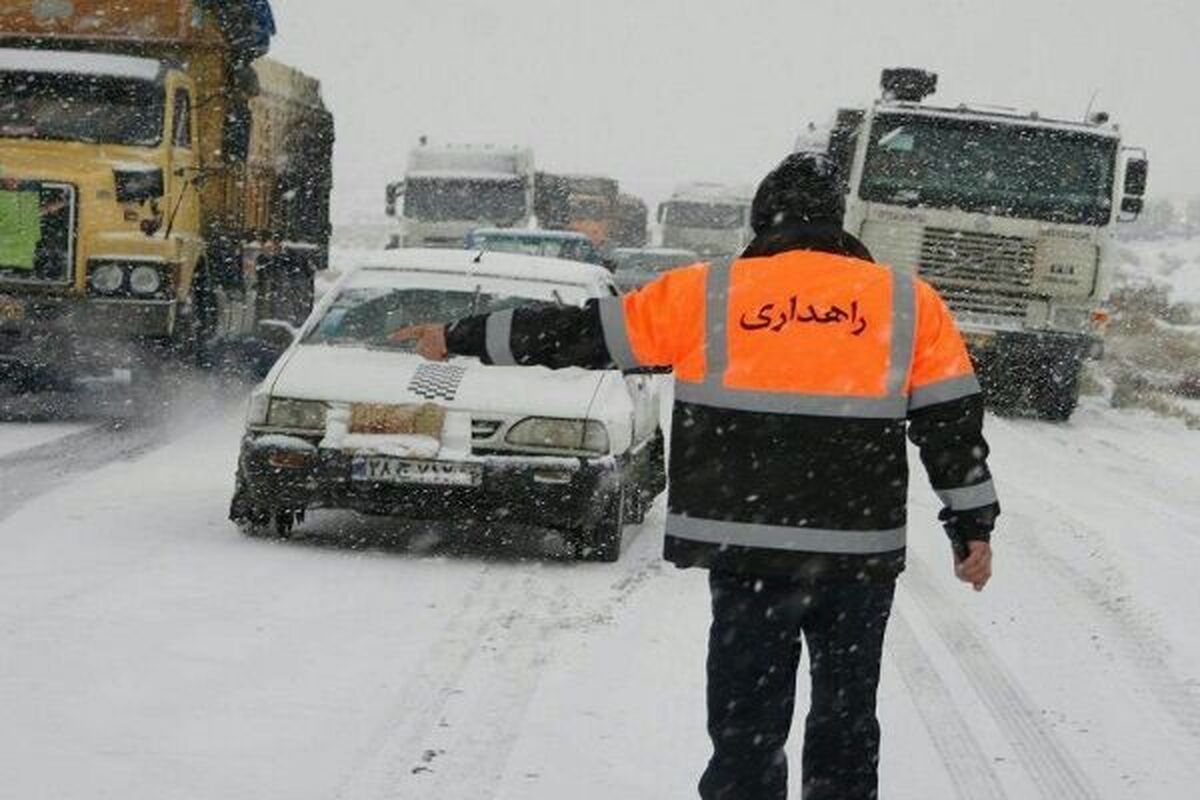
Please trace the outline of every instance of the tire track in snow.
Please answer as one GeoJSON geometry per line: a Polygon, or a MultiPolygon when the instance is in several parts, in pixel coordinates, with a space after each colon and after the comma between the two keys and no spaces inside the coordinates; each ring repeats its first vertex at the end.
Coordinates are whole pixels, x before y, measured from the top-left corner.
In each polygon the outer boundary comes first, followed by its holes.
{"type": "Polygon", "coordinates": [[[437,724],[450,697],[457,691],[455,685],[466,671],[482,645],[490,628],[497,623],[499,613],[487,612],[479,616],[475,613],[482,603],[489,602],[494,606],[509,594],[513,573],[504,573],[494,587],[487,586],[495,568],[490,564],[483,567],[464,596],[463,601],[446,622],[441,636],[429,646],[418,662],[422,665],[388,706],[383,723],[374,733],[333,796],[338,799],[371,800],[388,797],[401,797],[396,792],[402,777],[401,769],[408,770],[423,750],[423,745],[437,724]]]}
{"type": "Polygon", "coordinates": [[[79,476],[119,461],[131,461],[167,443],[173,438],[164,426],[126,426],[116,423],[106,423],[61,438],[47,444],[10,454],[0,459],[0,522],[28,503],[79,476]]]}
{"type": "Polygon", "coordinates": [[[974,689],[1010,742],[1022,765],[1043,797],[1049,800],[1092,800],[1100,796],[1081,767],[1045,723],[1035,705],[971,623],[958,609],[952,600],[932,582],[927,568],[911,554],[904,584],[949,648],[974,689]]]}
{"type": "MultiPolygon", "coordinates": [[[[610,623],[616,613],[661,567],[656,550],[651,547],[643,526],[636,529],[619,565],[618,577],[610,584],[608,593],[596,598],[565,593],[559,582],[548,582],[545,574],[527,575],[520,590],[525,603],[500,619],[496,638],[488,649],[496,653],[494,662],[487,664],[487,687],[464,709],[453,712],[460,730],[438,726],[423,751],[424,757],[399,776],[408,790],[394,796],[401,798],[452,797],[456,800],[491,800],[499,792],[525,720],[547,665],[552,662],[559,637],[610,623]]],[[[607,571],[611,568],[597,566],[584,569],[607,571]]]]}
{"type": "Polygon", "coordinates": [[[895,609],[888,634],[888,651],[920,716],[935,749],[938,753],[955,789],[955,796],[964,800],[1004,800],[1006,795],[992,764],[966,721],[958,710],[951,693],[901,610],[895,609]]]}
{"type": "MultiPolygon", "coordinates": [[[[1169,646],[1154,630],[1150,619],[1134,605],[1100,581],[1071,566],[1067,560],[1047,549],[1036,536],[1026,533],[1029,526],[1014,524],[1010,535],[1021,538],[1020,547],[1054,581],[1081,600],[1080,604],[1106,629],[1124,661],[1137,672],[1139,686],[1146,688],[1168,720],[1193,741],[1191,746],[1177,748],[1179,757],[1184,758],[1195,768],[1200,761],[1196,745],[1200,740],[1200,700],[1196,687],[1179,678],[1167,660],[1169,646]]],[[[1058,524],[1074,532],[1081,528],[1093,538],[1099,538],[1099,532],[1073,520],[1060,520],[1058,524]]],[[[1020,494],[1037,500],[1035,496],[1017,489],[1020,494]]]]}
{"type": "MultiPolygon", "coordinates": [[[[422,660],[431,667],[417,676],[391,705],[390,723],[383,726],[335,796],[347,800],[386,798],[405,799],[445,797],[457,800],[489,800],[499,790],[525,718],[560,634],[609,623],[617,608],[625,604],[658,568],[657,556],[640,531],[629,531],[635,539],[626,551],[608,592],[593,602],[584,596],[580,605],[565,597],[561,577],[570,580],[569,567],[556,581],[554,572],[522,573],[518,566],[506,565],[502,586],[490,591],[485,578],[497,569],[490,565],[477,580],[466,603],[456,611],[444,634],[422,660]],[[474,688],[469,698],[458,687],[476,671],[486,677],[484,689],[474,688]],[[487,603],[490,613],[472,625],[472,610],[487,603]]],[[[587,565],[583,569],[608,571],[612,568],[587,565]]]]}

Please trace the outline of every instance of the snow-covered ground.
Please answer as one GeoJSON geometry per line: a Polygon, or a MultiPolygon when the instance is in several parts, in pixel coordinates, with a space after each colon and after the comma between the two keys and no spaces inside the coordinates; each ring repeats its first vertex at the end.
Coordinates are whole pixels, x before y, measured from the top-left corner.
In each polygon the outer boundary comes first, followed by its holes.
{"type": "MultiPolygon", "coordinates": [[[[288,544],[245,539],[225,520],[241,418],[240,402],[210,400],[160,427],[97,430],[12,453],[20,428],[0,427],[0,542],[0,798],[364,798],[652,800],[689,796],[708,752],[703,716],[703,667],[708,601],[704,575],[661,563],[661,504],[644,527],[627,529],[625,557],[616,565],[574,564],[547,556],[555,548],[527,534],[495,554],[462,541],[439,542],[434,530],[322,512],[288,544]]],[[[1154,417],[1087,404],[1068,426],[993,418],[988,425],[1005,513],[997,537],[997,578],[979,595],[954,582],[933,499],[921,478],[914,480],[911,559],[890,631],[881,700],[884,796],[898,798],[1190,798],[1200,777],[1200,645],[1195,636],[1200,523],[1200,435],[1154,417]]]]}
{"type": "Polygon", "coordinates": [[[1136,284],[1152,282],[1169,286],[1171,302],[1200,303],[1200,239],[1169,238],[1164,240],[1120,242],[1117,246],[1117,265],[1116,284],[1136,284]]]}

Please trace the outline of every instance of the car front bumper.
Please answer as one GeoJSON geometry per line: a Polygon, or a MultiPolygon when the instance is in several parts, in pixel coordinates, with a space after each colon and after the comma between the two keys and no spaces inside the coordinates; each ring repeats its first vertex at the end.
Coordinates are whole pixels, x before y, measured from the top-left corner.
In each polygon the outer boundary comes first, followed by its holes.
{"type": "Polygon", "coordinates": [[[248,517],[252,510],[332,508],[414,519],[525,524],[560,529],[576,529],[589,524],[598,502],[619,487],[620,465],[615,457],[577,458],[525,456],[472,456],[469,461],[483,472],[476,486],[453,486],[381,483],[351,478],[353,452],[317,448],[311,444],[274,436],[261,437],[252,433],[243,438],[239,463],[239,490],[230,514],[235,520],[248,517]]]}

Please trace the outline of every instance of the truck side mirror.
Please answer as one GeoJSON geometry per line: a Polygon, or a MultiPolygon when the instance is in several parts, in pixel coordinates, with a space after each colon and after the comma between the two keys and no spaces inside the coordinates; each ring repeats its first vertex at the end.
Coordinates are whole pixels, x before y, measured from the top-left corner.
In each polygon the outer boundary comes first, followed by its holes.
{"type": "Polygon", "coordinates": [[[403,181],[390,183],[386,186],[385,199],[385,212],[387,216],[395,217],[397,213],[398,200],[403,196],[405,186],[403,181]]]}
{"type": "Polygon", "coordinates": [[[1144,195],[1147,187],[1148,177],[1148,160],[1143,157],[1130,158],[1126,163],[1123,193],[1120,209],[1123,216],[1119,221],[1128,222],[1135,221],[1144,209],[1144,195]]]}
{"type": "Polygon", "coordinates": [[[1128,161],[1126,165],[1124,188],[1124,194],[1129,198],[1133,197],[1140,198],[1145,194],[1148,180],[1148,160],[1143,158],[1136,158],[1128,161]]]}
{"type": "Polygon", "coordinates": [[[657,208],[657,219],[658,223],[662,224],[664,222],[666,214],[666,203],[660,203],[657,208]]]}

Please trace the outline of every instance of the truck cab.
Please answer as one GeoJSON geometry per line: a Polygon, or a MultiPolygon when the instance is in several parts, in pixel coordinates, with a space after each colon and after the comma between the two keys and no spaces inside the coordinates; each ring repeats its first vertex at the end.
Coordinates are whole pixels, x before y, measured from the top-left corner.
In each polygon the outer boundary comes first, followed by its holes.
{"type": "Polygon", "coordinates": [[[712,183],[696,183],[680,187],[658,209],[658,218],[662,232],[662,247],[691,250],[705,257],[733,256],[739,254],[751,240],[750,209],[752,194],[751,190],[712,183]]]}
{"type": "Polygon", "coordinates": [[[919,274],[941,293],[968,339],[989,399],[996,408],[1035,412],[1046,419],[1067,419],[1076,405],[1083,360],[1100,346],[1114,223],[1137,215],[1145,188],[1146,162],[1142,151],[1125,147],[1120,129],[1101,114],[1079,121],[1046,119],[1039,114],[979,106],[940,107],[923,102],[936,86],[936,75],[908,69],[884,72],[884,97],[868,109],[840,111],[828,139],[827,154],[838,162],[847,192],[846,229],[862,240],[878,261],[919,274]]]}
{"type": "Polygon", "coordinates": [[[404,181],[388,185],[386,211],[390,216],[399,217],[399,231],[392,239],[391,247],[462,248],[469,232],[479,228],[531,227],[534,216],[533,200],[534,182],[533,155],[528,149],[472,145],[435,146],[423,142],[411,151],[404,181]]]}
{"type": "Polygon", "coordinates": [[[35,327],[61,329],[60,343],[75,351],[119,337],[166,337],[172,334],[182,290],[204,246],[198,234],[198,199],[193,186],[198,167],[194,83],[188,75],[164,61],[122,55],[0,48],[0,276],[1,318],[12,327],[22,326],[23,344],[34,345],[35,327]]]}

